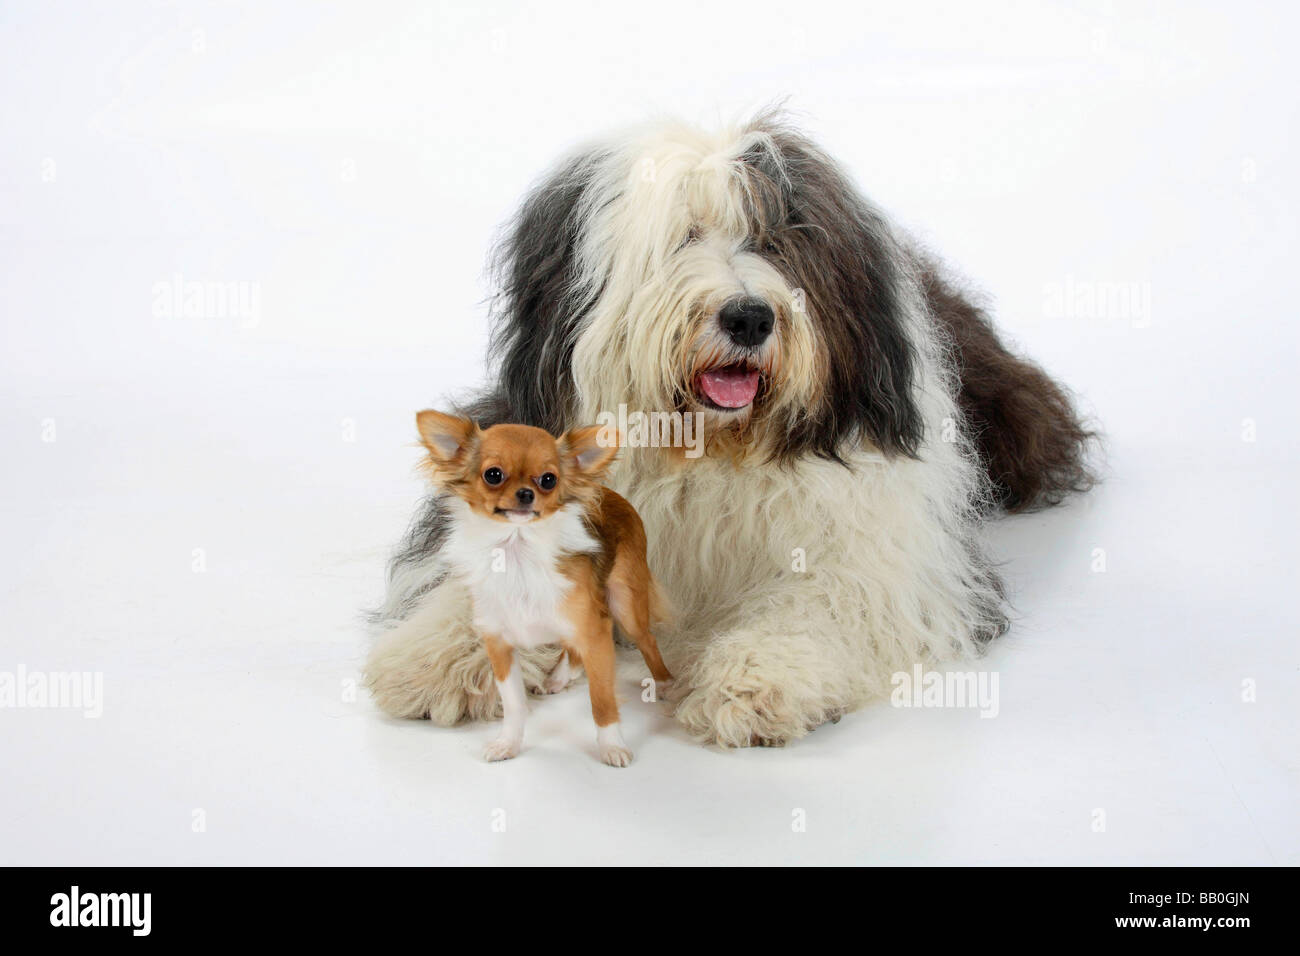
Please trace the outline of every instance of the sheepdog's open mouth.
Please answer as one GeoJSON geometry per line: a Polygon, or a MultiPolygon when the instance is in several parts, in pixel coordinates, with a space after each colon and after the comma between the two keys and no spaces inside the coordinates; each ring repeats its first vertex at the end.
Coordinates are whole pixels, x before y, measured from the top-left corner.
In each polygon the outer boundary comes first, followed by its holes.
{"type": "Polygon", "coordinates": [[[696,378],[695,388],[697,396],[705,406],[723,411],[739,411],[752,405],[760,389],[762,374],[759,369],[744,363],[739,363],[711,368],[700,372],[696,378]]]}

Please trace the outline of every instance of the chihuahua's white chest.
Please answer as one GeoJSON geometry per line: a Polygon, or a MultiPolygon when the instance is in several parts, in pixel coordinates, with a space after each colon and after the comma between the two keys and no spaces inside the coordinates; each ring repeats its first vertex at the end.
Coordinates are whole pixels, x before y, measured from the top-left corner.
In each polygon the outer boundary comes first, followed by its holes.
{"type": "Polygon", "coordinates": [[[495,634],[515,647],[530,647],[564,641],[571,636],[572,626],[565,612],[565,603],[573,584],[559,570],[559,561],[566,555],[599,550],[599,544],[590,536],[578,505],[567,506],[549,517],[524,524],[507,524],[477,514],[455,497],[447,503],[452,512],[451,533],[443,552],[452,572],[466,581],[472,595],[474,624],[480,631],[495,634]]]}

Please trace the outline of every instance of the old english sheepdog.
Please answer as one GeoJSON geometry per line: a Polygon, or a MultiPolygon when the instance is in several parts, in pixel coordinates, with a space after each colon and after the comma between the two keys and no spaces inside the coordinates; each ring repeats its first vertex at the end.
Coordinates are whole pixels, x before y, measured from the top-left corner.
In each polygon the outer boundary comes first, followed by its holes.
{"type": "MultiPolygon", "coordinates": [[[[1077,415],[1068,394],[1035,365],[1007,350],[985,313],[856,188],[842,167],[776,113],[719,131],[662,123],[581,148],[556,166],[527,196],[497,251],[492,385],[467,409],[483,426],[516,421],[558,432],[619,409],[689,413],[703,426],[704,454],[685,455],[680,448],[626,447],[608,482],[638,508],[648,531],[650,565],[674,609],[659,638],[677,682],[673,713],[695,737],[725,746],[780,745],[890,692],[892,674],[974,656],[1008,625],[1001,582],[980,547],[981,522],[995,510],[1020,511],[1050,505],[1092,483],[1087,451],[1094,435],[1077,415]]],[[[435,496],[422,507],[392,563],[377,637],[366,666],[368,684],[384,712],[446,724],[498,716],[499,702],[487,656],[471,624],[467,590],[447,575],[439,554],[446,533],[445,504],[435,496]]],[[[526,682],[537,691],[560,652],[556,647],[520,655],[526,682]]]]}

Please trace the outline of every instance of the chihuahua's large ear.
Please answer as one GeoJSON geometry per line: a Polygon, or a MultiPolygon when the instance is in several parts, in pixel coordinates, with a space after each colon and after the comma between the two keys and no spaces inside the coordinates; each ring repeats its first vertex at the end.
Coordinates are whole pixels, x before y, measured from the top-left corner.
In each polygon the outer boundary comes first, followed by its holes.
{"type": "Polygon", "coordinates": [[[599,476],[607,469],[617,455],[619,444],[618,430],[604,426],[588,426],[567,431],[559,442],[561,453],[581,474],[591,477],[599,476]]]}
{"type": "Polygon", "coordinates": [[[425,410],[417,413],[416,420],[422,444],[427,448],[435,463],[441,466],[448,466],[462,463],[473,445],[478,439],[480,433],[477,424],[470,419],[446,414],[432,410],[425,410]]]}

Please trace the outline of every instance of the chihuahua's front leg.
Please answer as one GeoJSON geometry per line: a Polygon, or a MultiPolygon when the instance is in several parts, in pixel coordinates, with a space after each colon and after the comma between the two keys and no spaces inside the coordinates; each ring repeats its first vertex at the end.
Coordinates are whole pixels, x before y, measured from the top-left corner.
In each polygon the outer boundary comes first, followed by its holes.
{"type": "Polygon", "coordinates": [[[603,616],[591,622],[586,633],[582,657],[587,670],[592,711],[597,731],[597,741],[600,759],[611,767],[626,767],[632,762],[632,754],[622,738],[615,688],[616,660],[611,619],[603,616]]]}
{"type": "Polygon", "coordinates": [[[500,734],[484,748],[484,758],[490,762],[513,758],[519,753],[522,743],[527,712],[526,694],[520,670],[515,661],[513,647],[495,635],[483,634],[484,640],[503,707],[503,726],[500,734]]]}

